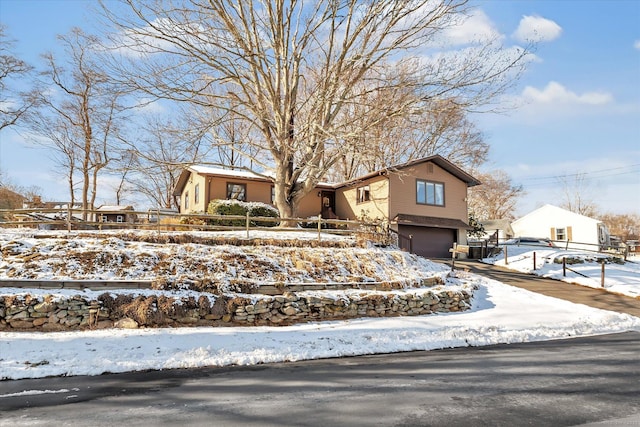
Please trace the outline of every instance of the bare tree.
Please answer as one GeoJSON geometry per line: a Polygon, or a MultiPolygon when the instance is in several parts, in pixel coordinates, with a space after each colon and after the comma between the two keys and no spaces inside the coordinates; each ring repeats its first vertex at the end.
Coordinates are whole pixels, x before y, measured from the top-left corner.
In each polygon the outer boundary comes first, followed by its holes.
{"type": "MultiPolygon", "coordinates": [[[[148,1],[122,0],[132,12],[129,16],[114,13],[104,4],[104,12],[120,31],[113,41],[112,50],[122,59],[128,57],[133,60],[117,65],[122,82],[156,96],[224,112],[232,110],[260,134],[259,146],[269,153],[263,163],[274,169],[275,203],[284,218],[296,217],[299,202],[340,159],[341,149],[349,150],[354,132],[367,132],[368,128],[353,130],[345,120],[350,107],[366,104],[372,93],[381,93],[402,87],[418,95],[414,99],[421,103],[453,98],[463,109],[485,105],[514,81],[526,52],[522,49],[514,54],[491,42],[454,52],[442,52],[438,47],[443,31],[454,24],[467,9],[466,0],[387,0],[383,1],[337,0],[298,1],[294,0],[254,1],[241,0],[177,1],[148,1]],[[392,66],[411,71],[399,79],[388,73],[392,66]]],[[[419,105],[408,103],[370,103],[368,113],[377,118],[411,115],[419,105]]],[[[379,120],[369,120],[367,126],[379,126],[379,120]]]]}
{"type": "Polygon", "coordinates": [[[631,240],[636,240],[640,239],[640,215],[636,214],[617,214],[609,213],[607,214],[601,215],[599,219],[605,223],[611,234],[620,238],[624,242],[631,240]]]}
{"type": "Polygon", "coordinates": [[[25,78],[30,75],[33,67],[15,56],[11,50],[13,46],[13,41],[9,39],[5,33],[5,27],[0,24],[0,131],[5,128],[14,124],[35,104],[35,98],[31,92],[17,90],[14,86],[20,83],[24,84],[25,78]]]}
{"type": "MultiPolygon", "coordinates": [[[[483,140],[482,135],[468,119],[460,106],[449,100],[426,102],[423,107],[411,115],[389,118],[376,127],[361,127],[369,130],[358,132],[354,130],[354,138],[359,139],[347,145],[351,151],[340,150],[339,159],[331,172],[331,178],[342,181],[349,180],[375,170],[432,155],[438,154],[464,168],[475,170],[486,161],[490,146],[483,140]]],[[[395,102],[391,96],[383,96],[377,102],[395,102]]],[[[359,124],[357,120],[352,120],[352,125],[357,128],[359,124]]],[[[369,116],[365,114],[360,117],[365,119],[369,116]]]]}
{"type": "Polygon", "coordinates": [[[468,205],[469,209],[477,220],[482,221],[492,219],[514,219],[515,210],[518,199],[525,194],[522,186],[513,185],[510,177],[504,171],[498,170],[485,173],[476,173],[475,177],[483,184],[470,188],[468,205]]]}
{"type": "MultiPolygon", "coordinates": [[[[66,60],[60,60],[50,53],[43,55],[46,66],[42,73],[43,80],[40,95],[40,109],[29,117],[29,126],[38,135],[44,138],[45,143],[55,147],[58,163],[65,171],[70,193],[71,202],[75,203],[75,185],[77,180],[80,185],[80,195],[83,211],[83,218],[87,219],[88,210],[94,207],[97,194],[99,173],[112,161],[115,139],[119,131],[118,116],[122,111],[119,100],[123,93],[110,84],[108,77],[94,61],[93,56],[98,40],[76,28],[68,34],[58,37],[66,52],[66,60]]],[[[42,143],[42,139],[35,140],[42,143]]]]}
{"type": "Polygon", "coordinates": [[[207,152],[206,148],[201,150],[201,141],[198,134],[190,134],[189,130],[194,131],[187,124],[192,122],[179,123],[169,120],[162,120],[157,117],[148,117],[142,133],[134,139],[136,144],[130,143],[126,145],[127,151],[124,157],[128,162],[122,170],[129,170],[128,177],[130,186],[138,192],[142,194],[157,207],[170,209],[179,207],[179,201],[172,195],[183,166],[199,162],[207,152]]]}
{"type": "Polygon", "coordinates": [[[586,174],[580,173],[579,174],[562,176],[558,178],[559,183],[562,187],[563,199],[561,207],[575,213],[591,217],[596,216],[598,210],[596,204],[590,199],[589,194],[590,190],[586,178],[586,174]]]}

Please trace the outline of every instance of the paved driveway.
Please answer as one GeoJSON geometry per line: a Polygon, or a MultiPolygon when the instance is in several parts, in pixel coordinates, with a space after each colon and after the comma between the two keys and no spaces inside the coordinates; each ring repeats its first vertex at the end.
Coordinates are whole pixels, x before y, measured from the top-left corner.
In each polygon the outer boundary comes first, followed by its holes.
{"type": "Polygon", "coordinates": [[[485,276],[503,283],[546,295],[597,308],[625,313],[635,316],[640,317],[640,299],[611,293],[601,289],[572,284],[556,280],[544,278],[534,275],[522,273],[504,268],[471,260],[456,260],[455,267],[467,269],[474,273],[485,276]]]}

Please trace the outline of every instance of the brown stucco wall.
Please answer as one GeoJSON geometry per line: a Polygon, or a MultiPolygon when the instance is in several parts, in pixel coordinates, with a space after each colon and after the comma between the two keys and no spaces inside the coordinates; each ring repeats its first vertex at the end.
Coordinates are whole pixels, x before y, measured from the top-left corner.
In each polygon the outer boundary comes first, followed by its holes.
{"type": "Polygon", "coordinates": [[[389,196],[390,208],[389,215],[392,220],[398,213],[445,218],[459,219],[466,223],[468,219],[467,194],[467,184],[435,164],[429,162],[412,166],[397,172],[391,172],[389,176],[389,183],[390,187],[389,196]],[[417,204],[416,199],[416,179],[444,183],[445,206],[434,206],[417,204]],[[431,169],[428,165],[432,165],[431,169]]]}

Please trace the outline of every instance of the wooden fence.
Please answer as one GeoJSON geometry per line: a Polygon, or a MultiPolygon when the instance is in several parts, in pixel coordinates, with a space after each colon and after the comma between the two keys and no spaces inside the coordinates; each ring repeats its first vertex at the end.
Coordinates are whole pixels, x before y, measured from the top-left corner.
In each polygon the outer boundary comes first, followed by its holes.
{"type": "Polygon", "coordinates": [[[167,213],[161,210],[135,211],[130,210],[116,211],[85,210],[73,208],[43,209],[30,209],[0,210],[0,228],[32,228],[44,230],[93,230],[138,229],[161,231],[244,231],[249,239],[250,232],[258,230],[265,231],[316,232],[320,241],[323,233],[349,235],[359,232],[365,232],[380,238],[388,233],[388,227],[381,222],[365,222],[354,220],[326,219],[320,216],[311,218],[284,218],[244,215],[220,215],[167,213]],[[280,227],[280,223],[297,224],[293,227],[280,227]],[[104,220],[114,216],[122,221],[104,220]]]}

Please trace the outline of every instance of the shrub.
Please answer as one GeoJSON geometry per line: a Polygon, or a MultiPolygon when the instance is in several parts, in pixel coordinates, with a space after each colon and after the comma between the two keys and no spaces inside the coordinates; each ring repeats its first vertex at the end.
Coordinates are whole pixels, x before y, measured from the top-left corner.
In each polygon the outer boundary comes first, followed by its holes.
{"type": "MultiPolygon", "coordinates": [[[[279,214],[278,210],[271,206],[260,202],[244,202],[236,200],[214,200],[209,203],[207,211],[209,215],[227,215],[246,216],[248,212],[250,217],[267,217],[278,218],[279,214]]],[[[207,221],[210,225],[233,226],[239,227],[244,226],[246,220],[242,219],[233,219],[227,220],[213,219],[207,221]]],[[[259,221],[251,220],[251,226],[259,226],[272,227],[278,225],[277,222],[267,221],[259,221]]]]}

